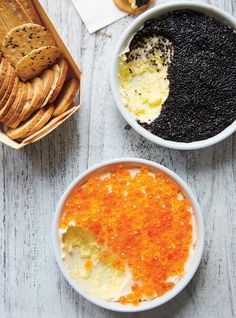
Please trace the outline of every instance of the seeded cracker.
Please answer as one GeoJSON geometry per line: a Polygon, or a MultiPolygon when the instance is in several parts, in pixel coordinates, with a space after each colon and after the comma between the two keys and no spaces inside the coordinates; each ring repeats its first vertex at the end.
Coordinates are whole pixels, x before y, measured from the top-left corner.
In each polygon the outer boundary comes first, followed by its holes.
{"type": "Polygon", "coordinates": [[[56,44],[50,32],[44,27],[40,25],[31,23],[27,23],[16,27],[11,30],[7,34],[4,38],[2,46],[3,52],[5,57],[9,58],[9,59],[14,66],[25,56],[31,52],[32,50],[47,46],[55,46],[56,44]]]}
{"type": "Polygon", "coordinates": [[[38,49],[34,50],[19,61],[16,66],[17,71],[22,80],[25,81],[29,80],[38,75],[43,71],[53,65],[60,56],[61,54],[59,48],[58,48],[54,46],[48,46],[38,49]]]}
{"type": "Polygon", "coordinates": [[[15,27],[24,23],[31,22],[32,22],[32,20],[27,14],[21,5],[15,0],[0,0],[0,42],[2,42],[4,37],[9,31],[15,27]]]}

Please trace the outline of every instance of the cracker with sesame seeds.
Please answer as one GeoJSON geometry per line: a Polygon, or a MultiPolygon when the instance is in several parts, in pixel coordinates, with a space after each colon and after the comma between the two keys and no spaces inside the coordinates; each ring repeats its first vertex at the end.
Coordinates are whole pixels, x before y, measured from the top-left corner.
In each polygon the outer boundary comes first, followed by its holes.
{"type": "Polygon", "coordinates": [[[46,69],[55,64],[56,62],[60,57],[61,54],[60,49],[54,46],[46,46],[38,49],[33,50],[19,61],[16,66],[16,69],[20,78],[24,81],[30,80],[38,75],[46,69]]]}
{"type": "Polygon", "coordinates": [[[56,44],[54,39],[49,31],[44,27],[40,25],[32,23],[27,23],[16,27],[9,31],[3,39],[2,48],[5,57],[9,59],[14,66],[25,56],[35,49],[38,49],[42,47],[51,46],[55,46],[56,44]]]}

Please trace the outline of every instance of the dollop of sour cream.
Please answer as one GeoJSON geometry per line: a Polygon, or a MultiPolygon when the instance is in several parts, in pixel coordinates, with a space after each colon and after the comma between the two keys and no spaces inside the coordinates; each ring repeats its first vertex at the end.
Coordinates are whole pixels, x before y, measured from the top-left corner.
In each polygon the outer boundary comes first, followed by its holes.
{"type": "Polygon", "coordinates": [[[121,55],[120,54],[118,75],[119,81],[121,99],[124,105],[134,117],[138,121],[142,123],[150,123],[157,118],[160,114],[162,106],[168,97],[169,93],[168,67],[174,52],[172,43],[168,39],[161,36],[155,36],[145,39],[141,46],[130,51],[127,47],[121,55]]]}

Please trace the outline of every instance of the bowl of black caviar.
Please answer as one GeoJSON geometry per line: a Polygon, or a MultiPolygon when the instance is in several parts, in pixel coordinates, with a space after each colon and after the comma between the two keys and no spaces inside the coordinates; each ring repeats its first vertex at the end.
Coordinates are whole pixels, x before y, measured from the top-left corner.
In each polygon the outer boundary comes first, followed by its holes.
{"type": "Polygon", "coordinates": [[[179,1],[157,6],[138,17],[126,30],[118,43],[113,56],[111,76],[111,87],[118,109],[131,127],[148,140],[165,147],[185,150],[198,149],[210,146],[221,141],[236,131],[236,22],[234,18],[219,8],[204,3],[179,1]]]}

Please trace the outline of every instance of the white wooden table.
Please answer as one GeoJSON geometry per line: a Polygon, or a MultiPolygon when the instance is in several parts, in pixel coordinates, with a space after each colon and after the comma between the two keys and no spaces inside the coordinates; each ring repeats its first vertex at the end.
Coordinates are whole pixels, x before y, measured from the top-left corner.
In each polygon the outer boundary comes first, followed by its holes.
{"type": "MultiPolygon", "coordinates": [[[[231,318],[236,316],[236,148],[236,135],[217,145],[205,150],[186,152],[165,149],[148,142],[128,127],[116,108],[111,93],[109,82],[110,61],[116,42],[132,18],[128,17],[90,36],[80,18],[69,0],[41,0],[44,6],[75,58],[82,67],[84,76],[83,104],[79,112],[43,140],[20,151],[15,151],[0,144],[0,183],[2,187],[0,197],[0,318],[66,318],[119,318],[124,317],[177,318],[231,318]],[[173,170],[189,183],[199,200],[204,214],[206,230],[206,242],[204,256],[199,270],[192,281],[184,291],[171,302],[150,312],[133,315],[109,312],[89,303],[77,294],[67,283],[60,273],[54,259],[51,243],[51,223],[55,206],[66,187],[74,178],[88,167],[99,162],[118,157],[139,157],[152,160],[162,164],[173,170]]],[[[208,2],[216,5],[236,16],[236,0],[213,0],[208,2]]]]}

